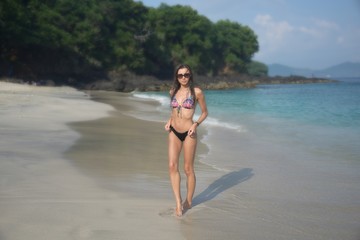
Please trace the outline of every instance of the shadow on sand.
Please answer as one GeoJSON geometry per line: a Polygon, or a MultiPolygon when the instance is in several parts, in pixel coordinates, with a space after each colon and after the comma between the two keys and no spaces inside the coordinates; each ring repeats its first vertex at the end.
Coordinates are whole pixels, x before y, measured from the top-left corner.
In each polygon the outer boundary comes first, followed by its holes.
{"type": "Polygon", "coordinates": [[[213,199],[214,198],[219,194],[234,186],[251,178],[254,174],[251,168],[245,168],[240,170],[231,172],[224,175],[209,185],[206,189],[196,196],[194,197],[192,205],[195,206],[197,205],[213,199]]]}

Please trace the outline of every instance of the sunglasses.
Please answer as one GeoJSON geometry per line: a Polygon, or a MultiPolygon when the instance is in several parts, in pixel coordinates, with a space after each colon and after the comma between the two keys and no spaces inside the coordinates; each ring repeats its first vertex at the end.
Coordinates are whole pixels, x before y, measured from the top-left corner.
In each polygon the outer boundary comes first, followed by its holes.
{"type": "Polygon", "coordinates": [[[177,78],[181,79],[181,78],[185,77],[186,78],[190,78],[191,74],[190,73],[187,73],[183,74],[177,74],[177,78]]]}

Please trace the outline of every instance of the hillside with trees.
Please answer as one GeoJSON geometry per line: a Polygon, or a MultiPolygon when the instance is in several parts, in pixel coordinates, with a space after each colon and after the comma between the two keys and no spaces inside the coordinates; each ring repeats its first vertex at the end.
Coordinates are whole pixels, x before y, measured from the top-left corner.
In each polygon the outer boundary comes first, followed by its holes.
{"type": "MultiPolygon", "coordinates": [[[[192,66],[195,74],[205,76],[215,76],[225,74],[247,73],[252,57],[259,49],[257,37],[251,29],[238,23],[224,20],[213,23],[206,17],[198,14],[195,10],[188,6],[177,5],[171,6],[163,4],[156,8],[145,7],[142,3],[129,0],[85,0],[81,1],[65,0],[26,0],[3,0],[0,4],[0,15],[1,75],[34,80],[52,79],[58,83],[66,81],[90,81],[96,78],[106,78],[109,72],[152,76],[158,79],[168,79],[172,76],[174,67],[180,63],[186,63],[192,66]]],[[[261,72],[255,72],[255,74],[266,74],[263,68],[261,72]]]]}
{"type": "Polygon", "coordinates": [[[66,0],[1,0],[0,5],[0,78],[23,82],[32,82],[49,85],[69,85],[81,88],[101,89],[122,91],[145,90],[159,90],[168,88],[172,80],[174,68],[181,63],[186,63],[192,66],[198,83],[206,88],[252,87],[260,83],[292,83],[313,82],[317,79],[268,79],[268,67],[264,64],[251,59],[259,49],[256,33],[247,26],[227,20],[221,20],[215,23],[188,6],[177,5],[171,6],[163,4],[156,8],[148,7],[132,0],[84,0],[80,1],[66,0]]]}

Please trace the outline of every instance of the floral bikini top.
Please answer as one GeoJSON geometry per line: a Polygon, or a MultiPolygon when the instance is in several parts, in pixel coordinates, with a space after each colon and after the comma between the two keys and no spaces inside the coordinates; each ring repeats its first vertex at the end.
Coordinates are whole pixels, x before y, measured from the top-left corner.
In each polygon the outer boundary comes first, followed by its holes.
{"type": "Polygon", "coordinates": [[[182,108],[189,109],[190,109],[194,108],[195,104],[195,102],[192,95],[191,97],[191,95],[187,97],[181,104],[177,101],[176,96],[173,97],[170,104],[172,108],[177,108],[177,113],[180,114],[182,108]]]}

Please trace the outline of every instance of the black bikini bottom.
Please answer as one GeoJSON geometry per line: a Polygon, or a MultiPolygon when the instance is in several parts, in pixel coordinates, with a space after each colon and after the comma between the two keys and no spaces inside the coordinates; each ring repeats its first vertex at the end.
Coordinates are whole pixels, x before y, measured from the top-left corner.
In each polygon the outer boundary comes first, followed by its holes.
{"type": "Polygon", "coordinates": [[[180,133],[177,131],[170,125],[170,129],[179,139],[179,140],[183,142],[188,134],[188,131],[181,133],[180,133]]]}

